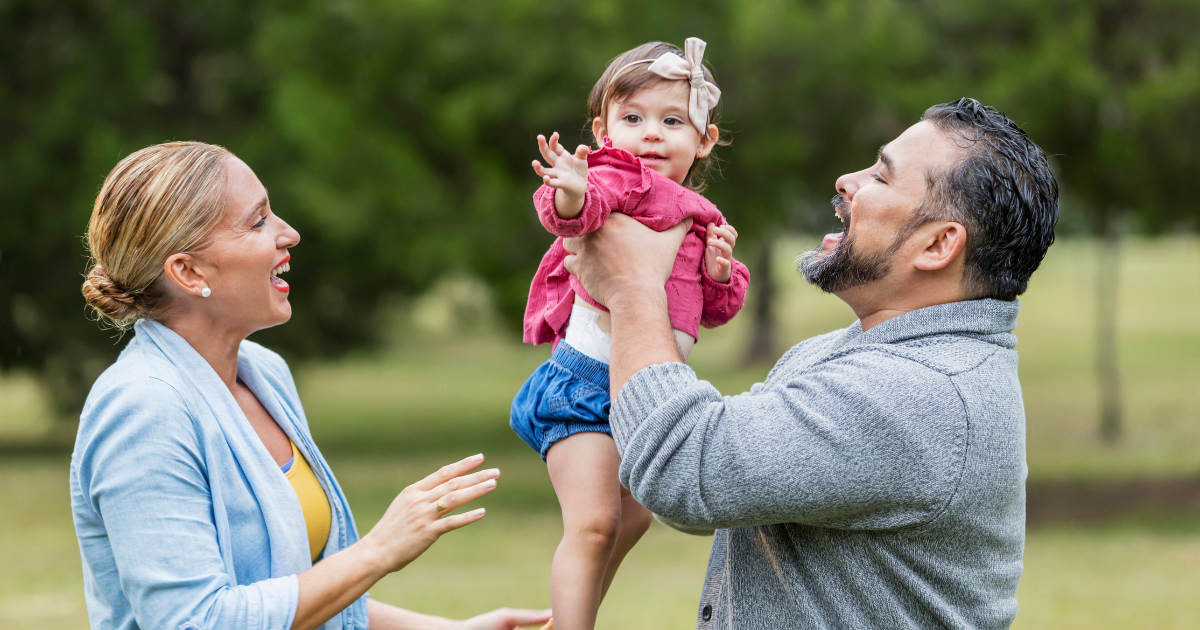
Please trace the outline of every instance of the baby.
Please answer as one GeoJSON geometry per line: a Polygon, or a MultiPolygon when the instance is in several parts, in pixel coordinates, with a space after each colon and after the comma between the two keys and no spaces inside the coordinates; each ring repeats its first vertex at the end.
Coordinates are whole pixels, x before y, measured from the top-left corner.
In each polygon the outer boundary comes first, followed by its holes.
{"type": "MultiPolygon", "coordinates": [[[[587,104],[598,151],[581,145],[572,153],[560,146],[557,132],[548,140],[538,135],[538,146],[547,166],[532,162],[544,185],[534,194],[534,204],[545,229],[560,237],[574,237],[598,229],[613,211],[623,213],[660,232],[690,217],[694,223],[681,246],[666,287],[669,314],[681,358],[687,360],[701,325],[712,328],[728,322],[743,306],[749,275],[746,267],[731,257],[737,234],[714,205],[696,191],[718,136],[714,111],[720,92],[701,60],[706,43],[692,37],[685,42],[686,54],[673,45],[654,41],[617,56],[593,88],[587,104]]],[[[606,309],[594,301],[563,265],[566,253],[559,237],[544,257],[533,281],[524,320],[524,341],[535,344],[554,342],[553,356],[530,376],[513,401],[509,425],[545,459],[563,514],[565,532],[552,565],[553,626],[560,630],[592,630],[601,601],[621,561],[650,525],[651,515],[618,481],[619,456],[609,429],[610,318],[606,309]]]]}

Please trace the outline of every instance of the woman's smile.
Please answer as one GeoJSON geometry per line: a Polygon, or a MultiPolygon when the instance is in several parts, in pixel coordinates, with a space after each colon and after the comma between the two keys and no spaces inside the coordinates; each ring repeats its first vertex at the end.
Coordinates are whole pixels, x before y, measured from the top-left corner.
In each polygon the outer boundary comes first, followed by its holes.
{"type": "Polygon", "coordinates": [[[275,267],[271,271],[269,278],[270,283],[273,288],[284,293],[289,292],[290,288],[287,282],[279,278],[279,274],[283,273],[290,270],[290,255],[286,255],[284,259],[275,267]]]}

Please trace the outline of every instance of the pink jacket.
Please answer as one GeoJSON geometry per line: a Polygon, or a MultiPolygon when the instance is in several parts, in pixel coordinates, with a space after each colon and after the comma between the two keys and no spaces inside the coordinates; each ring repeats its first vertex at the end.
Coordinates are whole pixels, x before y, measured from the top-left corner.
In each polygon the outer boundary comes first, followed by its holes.
{"type": "Polygon", "coordinates": [[[603,148],[588,155],[588,185],[581,214],[572,219],[563,219],[557,213],[554,203],[555,189],[544,185],[534,193],[534,203],[540,219],[548,231],[559,237],[544,256],[532,282],[524,318],[524,341],[531,344],[556,343],[563,338],[576,294],[602,310],[607,310],[591,298],[577,279],[568,273],[563,262],[566,256],[561,238],[578,236],[598,229],[613,211],[628,215],[657,231],[662,231],[690,217],[695,221],[680,248],[667,286],[668,312],[673,327],[697,338],[699,325],[713,328],[729,322],[742,308],[749,279],[748,269],[735,259],[730,280],[727,284],[717,283],[708,276],[703,265],[707,224],[726,225],[726,221],[718,209],[701,195],[682,186],[644,165],[629,152],[613,148],[606,137],[603,148]]]}

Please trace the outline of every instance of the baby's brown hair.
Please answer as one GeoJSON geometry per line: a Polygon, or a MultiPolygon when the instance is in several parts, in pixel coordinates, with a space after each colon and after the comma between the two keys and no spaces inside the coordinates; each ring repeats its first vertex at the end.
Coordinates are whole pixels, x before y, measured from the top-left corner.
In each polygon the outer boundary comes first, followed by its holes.
{"type": "MultiPolygon", "coordinates": [[[[591,122],[597,118],[601,119],[607,128],[608,104],[623,102],[641,91],[673,83],[675,81],[648,71],[651,62],[665,54],[674,54],[684,58],[684,52],[675,45],[664,42],[650,42],[637,47],[622,54],[613,59],[591,91],[588,98],[588,132],[592,129],[591,122]]],[[[707,156],[695,160],[683,182],[684,186],[701,193],[707,185],[707,175],[716,162],[711,151],[707,156]]],[[[718,118],[719,105],[708,112],[706,125],[716,125],[718,118]]],[[[704,80],[716,86],[714,76],[706,63],[703,68],[704,80]]],[[[717,145],[729,145],[727,140],[718,140],[717,145]]],[[[602,139],[593,137],[594,142],[598,147],[602,139]]]]}

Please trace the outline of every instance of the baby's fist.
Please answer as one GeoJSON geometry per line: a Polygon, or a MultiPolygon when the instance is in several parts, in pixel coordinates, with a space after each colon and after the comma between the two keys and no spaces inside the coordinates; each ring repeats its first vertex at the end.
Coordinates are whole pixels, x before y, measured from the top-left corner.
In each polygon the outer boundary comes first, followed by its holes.
{"type": "Polygon", "coordinates": [[[706,232],[706,244],[704,261],[706,272],[712,280],[724,284],[730,281],[732,270],[732,251],[738,236],[736,229],[731,225],[718,226],[714,223],[709,223],[706,232]]]}

